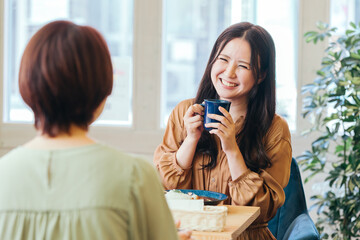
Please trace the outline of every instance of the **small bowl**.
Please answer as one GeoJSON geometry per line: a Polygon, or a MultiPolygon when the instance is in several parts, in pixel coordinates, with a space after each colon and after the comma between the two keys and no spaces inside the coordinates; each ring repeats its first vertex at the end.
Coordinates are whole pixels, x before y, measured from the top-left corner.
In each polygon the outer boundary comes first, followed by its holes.
{"type": "Polygon", "coordinates": [[[192,193],[204,199],[204,205],[217,205],[228,198],[229,197],[225,194],[224,194],[217,192],[203,190],[187,189],[174,189],[180,191],[185,194],[192,193]]]}

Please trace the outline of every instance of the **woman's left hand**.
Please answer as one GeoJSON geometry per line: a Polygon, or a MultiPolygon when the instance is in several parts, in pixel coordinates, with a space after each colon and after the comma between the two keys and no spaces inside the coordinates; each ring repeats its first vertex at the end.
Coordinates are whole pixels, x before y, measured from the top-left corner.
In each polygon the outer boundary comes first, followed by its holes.
{"type": "Polygon", "coordinates": [[[248,168],[244,160],[236,141],[236,126],[229,112],[223,108],[219,106],[219,110],[224,116],[219,115],[215,114],[207,114],[208,117],[220,121],[216,123],[210,123],[206,124],[206,128],[207,127],[215,128],[210,131],[211,134],[216,134],[220,139],[223,151],[224,151],[227,157],[228,162],[231,176],[233,180],[236,179],[247,171],[248,168]]]}
{"type": "Polygon", "coordinates": [[[178,234],[179,240],[189,240],[193,239],[192,236],[192,231],[190,230],[179,230],[180,225],[180,221],[178,221],[180,220],[176,221],[176,227],[178,230],[178,234]]]}
{"type": "Polygon", "coordinates": [[[234,122],[230,114],[227,110],[222,107],[219,107],[219,110],[224,116],[219,115],[215,114],[209,114],[207,115],[208,117],[219,121],[220,122],[212,123],[207,123],[205,127],[214,128],[208,133],[215,134],[220,138],[223,150],[226,154],[237,151],[239,151],[238,144],[237,146],[236,139],[236,127],[234,122]]]}

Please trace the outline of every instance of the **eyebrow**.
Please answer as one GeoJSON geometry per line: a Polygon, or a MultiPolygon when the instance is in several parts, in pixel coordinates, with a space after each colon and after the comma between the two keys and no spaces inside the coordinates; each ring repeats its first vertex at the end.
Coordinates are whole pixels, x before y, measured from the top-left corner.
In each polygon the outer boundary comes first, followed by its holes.
{"type": "MultiPolygon", "coordinates": [[[[244,63],[249,65],[250,66],[252,65],[248,62],[243,60],[239,60],[236,62],[240,63],[244,63]]],[[[219,54],[219,56],[223,56],[227,58],[231,58],[227,55],[225,54],[219,54]]]]}

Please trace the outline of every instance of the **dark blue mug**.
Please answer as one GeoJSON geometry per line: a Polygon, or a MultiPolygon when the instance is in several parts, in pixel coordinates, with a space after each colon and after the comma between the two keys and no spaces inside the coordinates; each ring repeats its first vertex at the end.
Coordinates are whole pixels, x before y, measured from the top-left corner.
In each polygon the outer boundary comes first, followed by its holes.
{"type": "Polygon", "coordinates": [[[219,110],[219,106],[223,107],[225,109],[229,112],[231,102],[227,101],[228,100],[210,99],[206,99],[205,98],[204,103],[200,104],[205,108],[204,111],[204,129],[208,131],[212,130],[214,128],[206,128],[205,125],[207,123],[218,122],[220,122],[216,120],[208,117],[207,118],[207,114],[215,114],[223,116],[223,115],[219,110]]]}

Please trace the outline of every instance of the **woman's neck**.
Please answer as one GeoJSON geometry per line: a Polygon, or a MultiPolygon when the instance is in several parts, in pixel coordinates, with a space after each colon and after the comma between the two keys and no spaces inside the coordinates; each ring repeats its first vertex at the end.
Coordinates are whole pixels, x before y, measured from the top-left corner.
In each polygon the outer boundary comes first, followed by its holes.
{"type": "Polygon", "coordinates": [[[35,149],[61,149],[80,146],[89,145],[95,143],[95,141],[87,136],[87,131],[83,129],[76,126],[71,126],[69,133],[61,133],[54,137],[51,137],[46,134],[42,134],[39,130],[36,137],[30,141],[24,144],[25,147],[35,149]]]}
{"type": "Polygon", "coordinates": [[[229,111],[232,117],[234,122],[238,121],[241,118],[245,118],[247,111],[247,103],[238,101],[232,101],[230,107],[230,111],[229,111]]]}

